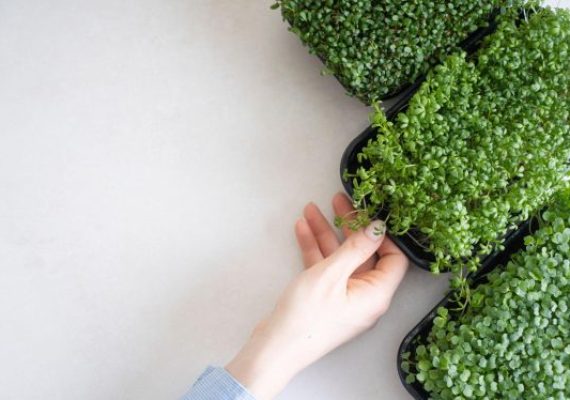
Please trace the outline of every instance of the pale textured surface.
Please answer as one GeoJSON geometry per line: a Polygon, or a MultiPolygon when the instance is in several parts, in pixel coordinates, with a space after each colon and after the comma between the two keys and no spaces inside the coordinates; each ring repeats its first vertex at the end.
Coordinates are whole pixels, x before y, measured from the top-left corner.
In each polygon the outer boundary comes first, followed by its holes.
{"type": "MultiPolygon", "coordinates": [[[[270,2],[247,0],[105,0],[91,2],[72,0],[0,0],[0,335],[0,385],[3,399],[176,399],[182,394],[208,363],[225,363],[245,340],[255,322],[268,312],[283,286],[301,268],[291,228],[303,205],[311,199],[326,207],[332,194],[341,188],[337,168],[343,149],[367,124],[367,109],[346,95],[332,77],[319,77],[320,64],[287,32],[277,12],[269,11],[270,2]]],[[[407,399],[397,377],[395,358],[400,339],[441,296],[447,282],[413,268],[407,276],[389,312],[375,329],[306,370],[289,386],[279,399],[407,399]]]]}

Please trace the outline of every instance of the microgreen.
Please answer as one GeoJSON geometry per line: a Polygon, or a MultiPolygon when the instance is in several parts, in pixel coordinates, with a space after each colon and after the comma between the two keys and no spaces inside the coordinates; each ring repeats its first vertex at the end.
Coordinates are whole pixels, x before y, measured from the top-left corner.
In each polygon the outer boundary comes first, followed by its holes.
{"type": "MultiPolygon", "coordinates": [[[[395,235],[411,234],[436,257],[431,271],[451,270],[460,273],[464,267],[476,271],[483,256],[499,249],[506,233],[541,208],[561,186],[570,152],[570,11],[544,8],[529,16],[527,21],[508,15],[502,15],[497,31],[488,37],[474,58],[468,58],[463,52],[450,56],[429,74],[426,81],[412,98],[406,111],[399,114],[395,121],[388,121],[382,109],[377,105],[371,122],[379,131],[358,156],[359,162],[370,167],[362,166],[350,176],[354,187],[353,198],[361,213],[352,227],[358,228],[383,209],[389,209],[388,229],[395,235]]],[[[452,282],[472,298],[460,274],[452,282]]]]}
{"type": "Polygon", "coordinates": [[[494,10],[522,3],[522,0],[432,0],[428,1],[412,0],[403,1],[391,0],[381,2],[370,0],[278,0],[272,8],[280,8],[284,19],[289,22],[291,31],[298,35],[303,43],[309,47],[310,52],[322,58],[325,63],[323,74],[334,74],[350,93],[369,104],[375,99],[386,95],[413,81],[427,72],[430,67],[440,62],[445,55],[458,48],[460,42],[479,27],[486,26],[494,10]]]}
{"type": "Polygon", "coordinates": [[[487,281],[472,289],[483,299],[477,308],[471,304],[461,313],[439,308],[429,335],[412,353],[406,353],[401,368],[407,373],[406,382],[411,383],[419,381],[432,398],[443,399],[471,398],[492,399],[570,399],[570,317],[570,234],[570,190],[566,188],[555,195],[552,203],[542,215],[540,229],[525,238],[526,249],[514,255],[505,267],[499,267],[488,274],[487,281]]]}

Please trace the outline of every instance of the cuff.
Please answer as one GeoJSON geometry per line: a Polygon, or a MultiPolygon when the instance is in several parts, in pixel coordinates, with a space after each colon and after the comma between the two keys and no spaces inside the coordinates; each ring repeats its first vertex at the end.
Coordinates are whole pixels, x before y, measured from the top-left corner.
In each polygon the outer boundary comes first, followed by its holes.
{"type": "Polygon", "coordinates": [[[185,396],[180,400],[255,400],[255,398],[234,378],[223,368],[217,367],[208,367],[185,396]]]}

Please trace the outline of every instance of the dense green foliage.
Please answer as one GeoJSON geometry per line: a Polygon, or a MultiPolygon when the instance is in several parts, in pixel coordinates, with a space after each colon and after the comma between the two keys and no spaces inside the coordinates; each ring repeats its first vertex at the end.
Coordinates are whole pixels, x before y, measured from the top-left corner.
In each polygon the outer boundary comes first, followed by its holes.
{"type": "Polygon", "coordinates": [[[369,103],[412,82],[459,45],[470,33],[487,24],[494,9],[521,1],[507,0],[433,0],[429,1],[409,0],[400,1],[344,0],[277,0],[276,6],[280,6],[283,17],[290,23],[292,31],[309,47],[310,51],[323,59],[326,66],[325,72],[334,74],[350,93],[369,103]]]}
{"type": "Polygon", "coordinates": [[[432,271],[448,270],[459,271],[464,265],[476,270],[481,256],[496,248],[509,228],[526,219],[544,205],[561,184],[570,154],[570,11],[545,8],[516,24],[516,18],[504,16],[496,33],[489,36],[473,60],[467,59],[464,53],[453,55],[434,70],[411,100],[408,109],[400,114],[392,124],[379,107],[373,116],[373,124],[379,131],[377,138],[370,141],[359,155],[361,166],[352,177],[355,186],[353,198],[361,212],[356,224],[363,225],[383,207],[389,209],[388,228],[397,235],[411,234],[436,257],[432,271]]]}
{"type": "Polygon", "coordinates": [[[434,399],[484,398],[489,399],[570,399],[570,192],[566,189],[543,215],[543,221],[539,230],[526,238],[526,250],[514,255],[506,267],[496,269],[488,275],[488,281],[475,289],[478,300],[477,304],[472,303],[460,316],[445,308],[440,308],[426,343],[417,347],[412,361],[405,361],[402,366],[408,373],[408,382],[418,380],[434,399]]]}

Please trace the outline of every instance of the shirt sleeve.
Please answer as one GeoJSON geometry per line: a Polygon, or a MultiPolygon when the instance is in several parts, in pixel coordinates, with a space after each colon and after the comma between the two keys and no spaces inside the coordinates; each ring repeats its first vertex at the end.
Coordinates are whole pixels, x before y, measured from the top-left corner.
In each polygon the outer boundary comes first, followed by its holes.
{"type": "Polygon", "coordinates": [[[253,396],[223,368],[217,367],[208,367],[194,384],[190,390],[181,400],[256,400],[253,396]]]}

